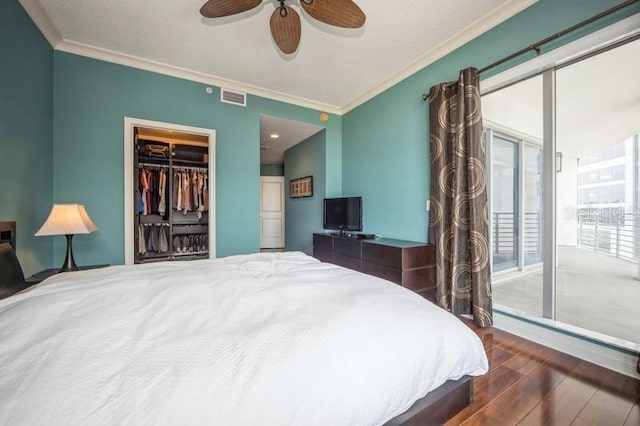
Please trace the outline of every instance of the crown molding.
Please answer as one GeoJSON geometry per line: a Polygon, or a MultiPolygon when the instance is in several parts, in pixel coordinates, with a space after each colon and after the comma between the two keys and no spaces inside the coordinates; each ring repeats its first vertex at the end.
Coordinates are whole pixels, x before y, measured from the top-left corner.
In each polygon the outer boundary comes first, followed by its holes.
{"type": "Polygon", "coordinates": [[[341,108],[343,115],[347,113],[414,74],[421,70],[494,27],[537,2],[539,0],[513,0],[472,23],[442,43],[438,45],[413,62],[402,69],[396,74],[356,99],[341,108]]]}
{"type": "Polygon", "coordinates": [[[64,39],[59,31],[38,0],[19,0],[20,3],[54,49],[65,52],[126,66],[237,91],[315,110],[335,114],[340,116],[352,110],[441,58],[533,4],[539,0],[512,0],[468,26],[449,39],[432,49],[388,79],[344,106],[331,105],[296,96],[247,84],[240,82],[151,60],[64,39]]]}
{"type": "Polygon", "coordinates": [[[38,0],[18,0],[24,9],[48,41],[51,46],[56,50],[153,72],[224,88],[303,107],[338,115],[342,115],[341,107],[323,103],[259,87],[220,77],[130,55],[64,39],[60,32],[38,0]]]}
{"type": "Polygon", "coordinates": [[[51,46],[55,49],[58,44],[63,40],[62,35],[40,3],[36,0],[19,0],[19,2],[25,10],[31,19],[36,25],[45,37],[51,46]]]}
{"type": "Polygon", "coordinates": [[[64,39],[56,46],[56,50],[135,68],[206,84],[241,92],[316,110],[341,115],[341,109],[336,106],[322,103],[272,90],[267,89],[224,78],[163,63],[85,44],[64,39]]]}

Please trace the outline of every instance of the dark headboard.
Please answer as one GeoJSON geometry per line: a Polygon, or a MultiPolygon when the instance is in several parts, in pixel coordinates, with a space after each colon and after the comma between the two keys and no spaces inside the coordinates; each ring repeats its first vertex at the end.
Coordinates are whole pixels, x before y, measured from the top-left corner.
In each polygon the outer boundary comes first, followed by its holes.
{"type": "Polygon", "coordinates": [[[16,249],[16,222],[0,222],[0,243],[9,243],[12,245],[14,252],[16,249]]]}

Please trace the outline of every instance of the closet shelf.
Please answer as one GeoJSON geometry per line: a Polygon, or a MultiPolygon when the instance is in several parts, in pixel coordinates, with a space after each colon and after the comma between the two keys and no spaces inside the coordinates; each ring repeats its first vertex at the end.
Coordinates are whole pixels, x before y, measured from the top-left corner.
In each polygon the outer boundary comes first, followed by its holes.
{"type": "Polygon", "coordinates": [[[208,225],[174,225],[173,232],[174,235],[197,234],[202,234],[208,232],[208,225]]]}
{"type": "Polygon", "coordinates": [[[173,256],[181,257],[196,256],[204,256],[208,255],[208,251],[203,251],[199,252],[195,252],[179,253],[173,253],[173,256]]]}
{"type": "Polygon", "coordinates": [[[173,213],[173,225],[206,225],[210,222],[206,212],[203,212],[201,220],[199,219],[195,212],[190,212],[185,215],[181,213],[173,213]]]}
{"type": "Polygon", "coordinates": [[[204,168],[208,168],[208,162],[197,161],[195,160],[188,160],[182,159],[174,158],[172,159],[173,164],[175,167],[186,166],[194,166],[204,168]]]}
{"type": "MultiPolygon", "coordinates": [[[[202,219],[197,219],[197,217],[187,217],[189,216],[181,217],[177,215],[173,217],[173,224],[176,225],[207,225],[208,223],[208,219],[205,215],[202,219]]],[[[181,212],[180,215],[182,215],[181,212]]]]}
{"type": "Polygon", "coordinates": [[[146,224],[169,224],[169,219],[164,219],[163,216],[159,215],[140,215],[140,222],[146,224]]]}
{"type": "Polygon", "coordinates": [[[143,254],[138,255],[142,258],[148,259],[152,259],[169,258],[170,256],[170,252],[147,252],[143,254]]]}
{"type": "Polygon", "coordinates": [[[156,157],[139,156],[138,160],[138,164],[142,166],[146,166],[145,165],[153,167],[154,166],[161,166],[165,165],[168,166],[170,161],[168,158],[156,157]]]}

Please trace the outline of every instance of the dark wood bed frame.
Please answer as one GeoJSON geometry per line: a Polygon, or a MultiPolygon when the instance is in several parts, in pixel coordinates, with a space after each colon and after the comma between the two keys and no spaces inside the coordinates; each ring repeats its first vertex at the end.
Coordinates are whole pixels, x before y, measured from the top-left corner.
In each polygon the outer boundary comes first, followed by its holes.
{"type": "Polygon", "coordinates": [[[418,426],[437,425],[442,424],[452,417],[462,409],[470,404],[473,398],[473,381],[471,376],[464,376],[460,379],[455,381],[450,380],[445,383],[414,403],[408,410],[385,423],[385,426],[418,426]]]}

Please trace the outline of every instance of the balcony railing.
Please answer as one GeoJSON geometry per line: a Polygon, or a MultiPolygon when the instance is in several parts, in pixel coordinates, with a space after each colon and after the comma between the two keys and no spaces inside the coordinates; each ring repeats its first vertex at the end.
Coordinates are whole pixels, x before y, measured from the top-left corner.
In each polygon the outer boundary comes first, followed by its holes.
{"type": "MultiPolygon", "coordinates": [[[[634,261],[638,261],[640,250],[640,220],[638,215],[629,213],[618,215],[613,221],[611,217],[602,218],[598,215],[578,217],[578,247],[614,256],[623,259],[634,261]]],[[[518,225],[513,213],[503,212],[493,213],[492,246],[494,256],[510,258],[518,253],[518,241],[516,237],[518,225]]],[[[542,261],[542,229],[540,213],[525,213],[524,220],[524,254],[528,264],[542,261]]]]}
{"type": "Polygon", "coordinates": [[[616,257],[633,261],[638,261],[639,249],[639,230],[638,215],[630,213],[626,213],[620,215],[614,223],[610,220],[603,221],[599,216],[591,217],[578,217],[578,246],[582,248],[591,250],[615,256],[616,257]]]}
{"type": "MultiPolygon", "coordinates": [[[[514,214],[509,212],[497,212],[493,214],[493,253],[500,255],[512,255],[518,252],[516,235],[518,225],[514,219],[514,214]]],[[[538,213],[524,213],[524,251],[526,256],[535,256],[541,254],[541,240],[542,236],[541,219],[538,213]]]]}

